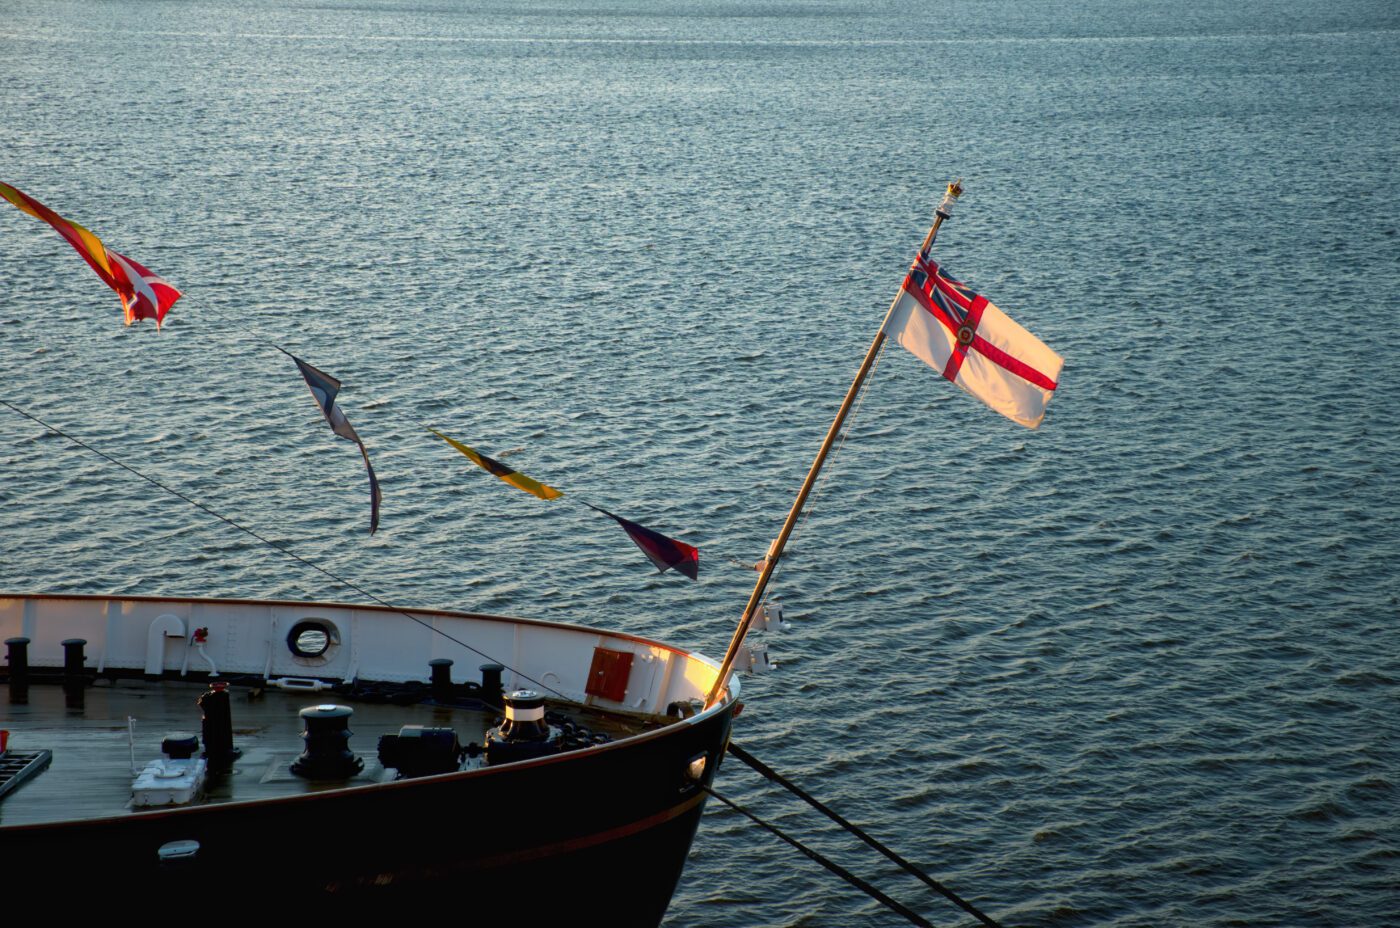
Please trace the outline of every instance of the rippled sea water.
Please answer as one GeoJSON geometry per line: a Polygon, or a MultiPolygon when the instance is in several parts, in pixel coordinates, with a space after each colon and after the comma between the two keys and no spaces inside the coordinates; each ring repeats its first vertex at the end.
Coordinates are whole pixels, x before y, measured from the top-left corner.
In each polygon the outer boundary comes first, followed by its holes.
{"type": "MultiPolygon", "coordinates": [[[[949,178],[964,177],[968,193],[935,249],[950,268],[1067,357],[1046,425],[1032,433],[991,414],[895,347],[886,351],[848,439],[774,586],[796,627],[772,643],[780,672],[749,680],[737,739],[1010,925],[1400,925],[1400,421],[1400,5],[1384,2],[721,2],[7,2],[0,26],[0,175],[186,289],[165,330],[119,325],[117,301],[51,230],[6,206],[0,213],[0,395],[397,603],[493,611],[627,629],[719,655],[754,577],[729,561],[758,559],[782,518],[949,178]],[[423,429],[433,425],[567,491],[702,547],[701,582],[654,574],[617,528],[575,505],[540,503],[479,473],[423,429]],[[344,380],[343,408],[368,443],[385,489],[383,528],[371,539],[360,459],[327,429],[276,342],[344,380]]],[[[0,590],[353,599],[358,598],[12,413],[0,409],[0,590]]],[[[899,920],[731,814],[710,808],[667,921],[670,926],[885,925],[899,920]]],[[[732,762],[718,785],[946,926],[967,920],[732,762]]]]}

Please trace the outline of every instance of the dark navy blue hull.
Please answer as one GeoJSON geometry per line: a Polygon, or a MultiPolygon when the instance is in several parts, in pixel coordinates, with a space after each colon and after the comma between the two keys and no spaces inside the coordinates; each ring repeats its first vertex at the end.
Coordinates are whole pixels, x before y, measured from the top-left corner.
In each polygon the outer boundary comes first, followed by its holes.
{"type": "Polygon", "coordinates": [[[728,739],[733,704],[709,716],[596,748],[504,767],[263,801],[219,804],[85,821],[0,827],[0,859],[9,886],[46,885],[58,879],[86,893],[158,891],[164,897],[223,898],[247,892],[301,900],[417,896],[448,899],[466,915],[514,917],[517,924],[541,924],[594,911],[612,925],[658,925],[679,879],[703,809],[704,793],[686,780],[687,765],[698,755],[706,756],[705,782],[712,780],[728,739]],[[161,863],[157,849],[173,841],[196,841],[200,847],[192,859],[161,863]]]}

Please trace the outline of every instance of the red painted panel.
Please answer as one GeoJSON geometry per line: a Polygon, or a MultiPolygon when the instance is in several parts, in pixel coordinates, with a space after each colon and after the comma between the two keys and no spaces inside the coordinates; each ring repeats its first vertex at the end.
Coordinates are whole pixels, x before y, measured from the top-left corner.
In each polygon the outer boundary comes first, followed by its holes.
{"type": "Polygon", "coordinates": [[[585,693],[620,702],[624,699],[634,655],[630,652],[620,652],[596,646],[585,689],[585,693]]]}

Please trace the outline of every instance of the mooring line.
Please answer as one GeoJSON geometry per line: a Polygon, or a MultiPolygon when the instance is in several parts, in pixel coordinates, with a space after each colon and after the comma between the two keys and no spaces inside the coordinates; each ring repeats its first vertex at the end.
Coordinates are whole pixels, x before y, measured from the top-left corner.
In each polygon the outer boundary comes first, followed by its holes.
{"type": "Polygon", "coordinates": [[[179,498],[192,506],[242,532],[291,559],[314,570],[371,601],[426,628],[448,640],[480,656],[509,670],[517,676],[568,701],[568,696],[444,631],[364,589],[358,585],[276,543],[257,532],[225,516],[176,489],[148,476],[135,468],[5,400],[0,399],[0,404],[158,488],[179,498]]]}
{"type": "Polygon", "coordinates": [[[812,796],[745,750],[731,741],[728,745],[728,752],[764,777],[788,790],[914,876],[990,928],[1001,928],[1000,924],[944,885],[812,796]]]}
{"type": "Polygon", "coordinates": [[[761,819],[753,813],[717,792],[712,787],[697,781],[696,785],[725,805],[748,818],[756,824],[775,835],[809,858],[899,914],[915,925],[925,928],[935,928],[932,924],[918,914],[882,892],[870,883],[845,868],[786,834],[775,826],[761,819]]]}

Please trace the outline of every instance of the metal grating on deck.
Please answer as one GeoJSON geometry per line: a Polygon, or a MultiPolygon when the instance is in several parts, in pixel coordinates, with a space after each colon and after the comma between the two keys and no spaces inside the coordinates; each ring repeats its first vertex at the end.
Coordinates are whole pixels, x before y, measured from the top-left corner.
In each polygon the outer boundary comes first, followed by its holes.
{"type": "Polygon", "coordinates": [[[8,751],[0,756],[0,799],[47,768],[52,760],[52,752],[48,750],[41,750],[36,752],[23,753],[8,751]]]}

